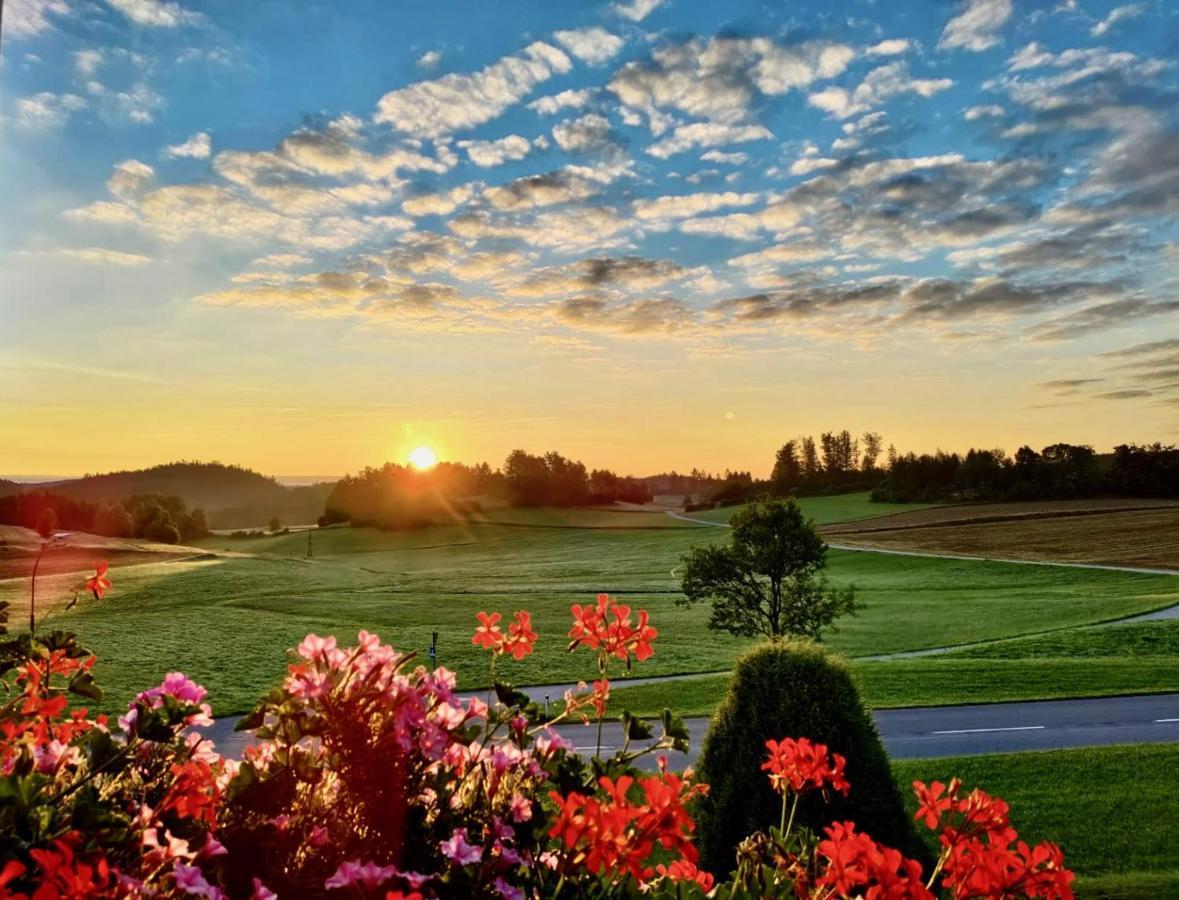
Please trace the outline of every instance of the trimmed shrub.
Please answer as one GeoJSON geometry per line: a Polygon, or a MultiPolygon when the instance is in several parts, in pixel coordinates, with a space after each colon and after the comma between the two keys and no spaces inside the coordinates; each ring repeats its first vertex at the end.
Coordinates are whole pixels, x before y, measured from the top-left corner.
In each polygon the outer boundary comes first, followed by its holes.
{"type": "Polygon", "coordinates": [[[820,834],[823,827],[834,821],[854,820],[861,831],[921,862],[928,873],[932,861],[904,808],[902,795],[894,781],[884,747],[846,666],[809,640],[769,643],[752,650],[737,663],[727,695],[714,716],[703,745],[699,765],[701,781],[710,784],[710,793],[700,800],[697,815],[701,866],[721,877],[736,865],[736,846],[750,833],[778,824],[782,798],[772,790],[760,767],[768,755],[764,743],[769,739],[808,737],[847,759],[846,776],[852,787],[847,797],[834,793],[825,801],[818,793],[802,797],[795,821],[820,834]]]}

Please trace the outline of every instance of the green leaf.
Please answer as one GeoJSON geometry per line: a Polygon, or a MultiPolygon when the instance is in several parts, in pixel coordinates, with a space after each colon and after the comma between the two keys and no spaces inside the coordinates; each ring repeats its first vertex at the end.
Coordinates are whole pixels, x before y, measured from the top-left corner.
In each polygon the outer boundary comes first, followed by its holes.
{"type": "Polygon", "coordinates": [[[649,724],[642,719],[634,716],[628,711],[622,712],[622,723],[624,733],[629,740],[643,740],[653,737],[653,732],[649,724]]]}
{"type": "Polygon", "coordinates": [[[68,691],[73,694],[97,701],[101,700],[104,692],[96,684],[92,674],[89,670],[82,670],[75,674],[68,684],[68,691]]]}
{"type": "Polygon", "coordinates": [[[497,681],[494,684],[494,691],[499,702],[509,707],[516,708],[525,708],[533,701],[525,694],[516,690],[509,684],[497,681]]]}
{"type": "Polygon", "coordinates": [[[265,705],[261,705],[240,718],[234,727],[234,731],[238,732],[252,730],[259,728],[264,722],[266,709],[265,705]]]}

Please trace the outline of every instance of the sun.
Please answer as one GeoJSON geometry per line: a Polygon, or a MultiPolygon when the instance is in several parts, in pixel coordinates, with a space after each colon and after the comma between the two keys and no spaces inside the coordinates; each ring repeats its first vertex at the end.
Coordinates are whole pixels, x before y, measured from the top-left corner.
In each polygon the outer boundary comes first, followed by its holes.
{"type": "Polygon", "coordinates": [[[431,469],[437,464],[438,460],[437,453],[433,448],[423,445],[415,448],[409,453],[408,458],[410,463],[414,468],[422,471],[431,469]]]}

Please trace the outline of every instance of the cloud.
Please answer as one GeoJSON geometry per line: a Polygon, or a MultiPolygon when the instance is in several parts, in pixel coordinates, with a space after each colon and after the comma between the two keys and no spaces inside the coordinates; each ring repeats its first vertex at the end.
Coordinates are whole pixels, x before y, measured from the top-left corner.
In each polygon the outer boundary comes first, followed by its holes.
{"type": "Polygon", "coordinates": [[[53,17],[70,15],[71,11],[70,4],[64,0],[7,0],[3,5],[3,23],[5,35],[14,38],[28,38],[44,33],[53,27],[53,17]]]}
{"type": "Polygon", "coordinates": [[[602,28],[594,26],[575,30],[557,31],[553,36],[565,49],[579,59],[592,65],[601,65],[613,58],[624,44],[624,40],[602,28]]]}
{"type": "Polygon", "coordinates": [[[600,189],[596,184],[567,170],[523,177],[500,186],[488,187],[484,192],[485,199],[497,210],[516,211],[560,204],[587,199],[598,193],[600,189]]]}
{"type": "Polygon", "coordinates": [[[432,81],[424,81],[387,93],[379,100],[374,121],[387,124],[402,132],[421,137],[437,137],[481,125],[496,118],[554,75],[568,73],[573,65],[563,52],[545,42],[535,41],[519,53],[507,56],[473,74],[449,74],[432,81]]]}
{"type": "Polygon", "coordinates": [[[522,136],[513,134],[496,140],[462,140],[457,142],[457,146],[465,150],[472,163],[479,167],[486,168],[498,166],[508,161],[521,160],[532,151],[532,143],[522,136]]]}
{"type": "Polygon", "coordinates": [[[639,22],[646,18],[650,13],[663,4],[664,0],[629,0],[629,2],[615,2],[612,8],[616,14],[633,22],[639,22]]]}
{"type": "Polygon", "coordinates": [[[418,67],[427,70],[435,68],[441,62],[442,54],[437,50],[429,50],[422,54],[418,59],[416,63],[418,67]]]}
{"type": "Polygon", "coordinates": [[[700,122],[676,127],[671,135],[647,147],[646,153],[665,160],[672,155],[697,147],[714,147],[774,138],[773,134],[762,125],[733,125],[710,122],[700,122]]]}
{"type": "Polygon", "coordinates": [[[459,206],[464,204],[472,197],[474,190],[472,185],[462,185],[454,188],[447,192],[428,194],[406,200],[402,204],[402,210],[408,215],[415,217],[430,215],[449,215],[459,206]]]}
{"type": "Polygon", "coordinates": [[[759,195],[754,193],[743,193],[726,192],[722,193],[703,193],[661,196],[656,198],[636,200],[634,204],[634,214],[639,220],[653,221],[684,218],[727,207],[751,205],[759,199],[759,195]]]}
{"type": "Polygon", "coordinates": [[[540,98],[527,104],[527,108],[544,115],[552,115],[565,108],[582,108],[588,104],[595,94],[595,89],[591,88],[569,89],[556,94],[540,98]]]}
{"type": "Polygon", "coordinates": [[[105,224],[130,224],[136,222],[136,212],[132,207],[125,204],[107,201],[98,201],[84,207],[65,210],[63,214],[66,218],[76,221],[94,222],[105,224]]]}
{"type": "Polygon", "coordinates": [[[590,113],[575,119],[566,120],[554,126],[552,130],[553,137],[559,147],[567,153],[597,152],[615,148],[619,145],[609,122],[604,116],[594,113],[590,113]]]}
{"type": "Polygon", "coordinates": [[[818,79],[834,77],[844,71],[855,53],[848,45],[818,41],[782,46],[767,38],[714,37],[706,41],[698,38],[656,47],[650,60],[628,62],[615,73],[606,87],[627,107],[646,114],[653,133],[659,134],[671,124],[662,110],[672,109],[696,118],[736,125],[747,117],[757,94],[774,96],[808,86],[818,79]]]}
{"type": "Polygon", "coordinates": [[[302,254],[290,253],[280,253],[267,255],[254,260],[252,265],[261,267],[284,268],[307,265],[313,262],[311,258],[302,254]]]}
{"type": "Polygon", "coordinates": [[[625,257],[596,257],[583,259],[563,266],[548,267],[530,272],[525,278],[513,282],[504,289],[513,296],[530,297],[543,297],[612,289],[627,291],[647,291],[686,276],[690,271],[672,261],[629,256],[625,257]]]}
{"type": "Polygon", "coordinates": [[[90,247],[86,248],[66,248],[44,251],[21,251],[23,256],[62,258],[82,263],[109,266],[136,267],[151,263],[151,258],[145,255],[125,252],[99,247],[90,247]]]}
{"type": "Polygon", "coordinates": [[[602,206],[575,206],[567,209],[542,213],[528,219],[494,217],[485,211],[466,213],[450,220],[446,225],[458,237],[470,240],[489,239],[515,240],[531,245],[551,248],[564,251],[581,250],[588,247],[604,249],[621,244],[619,235],[629,229],[632,223],[618,215],[614,208],[602,206]]]}
{"type": "Polygon", "coordinates": [[[168,157],[177,158],[207,159],[211,154],[212,144],[210,135],[206,132],[199,132],[194,134],[182,143],[166,147],[164,152],[168,157]]]}
{"type": "Polygon", "coordinates": [[[102,50],[96,49],[87,49],[73,53],[75,71],[83,78],[92,78],[104,60],[104,54],[102,50]]]}
{"type": "Polygon", "coordinates": [[[1011,16],[1013,9],[1011,0],[966,0],[963,11],[947,23],[941,35],[938,46],[943,49],[960,48],[976,52],[982,51],[994,46],[999,42],[998,32],[1011,16]]]}
{"type": "Polygon", "coordinates": [[[40,92],[30,96],[19,98],[14,103],[16,126],[29,130],[47,130],[61,127],[77,112],[87,107],[87,100],[71,93],[56,94],[51,92],[40,92]]]}
{"type": "Polygon", "coordinates": [[[556,308],[556,315],[563,323],[575,325],[593,331],[611,332],[626,335],[638,335],[675,331],[687,324],[693,317],[691,310],[680,301],[671,299],[641,299],[615,303],[594,296],[562,300],[556,308]]]}
{"type": "Polygon", "coordinates": [[[1059,395],[1067,395],[1079,393],[1081,389],[1090,385],[1102,383],[1105,379],[1099,378],[1073,378],[1069,379],[1058,379],[1042,382],[1036,385],[1059,395]]]}
{"type": "Polygon", "coordinates": [[[151,27],[175,28],[182,25],[199,23],[202,18],[199,14],[184,9],[180,4],[163,0],[105,0],[108,4],[121,13],[128,19],[136,24],[151,27]]]}
{"type": "Polygon", "coordinates": [[[1142,3],[1132,3],[1114,8],[1104,19],[1094,25],[1090,31],[1091,35],[1098,37],[1105,35],[1111,28],[1119,22],[1138,17],[1144,14],[1146,6],[1142,3]]]}
{"type": "Polygon", "coordinates": [[[970,107],[965,110],[963,116],[966,121],[975,121],[984,118],[990,118],[1001,117],[1006,113],[1002,106],[995,104],[989,104],[987,105],[979,105],[970,107]]]}
{"type": "Polygon", "coordinates": [[[1029,329],[1028,336],[1032,341],[1049,342],[1071,339],[1131,323],[1137,320],[1179,312],[1179,300],[1154,300],[1140,296],[1131,296],[1087,307],[1029,329]]]}
{"type": "Polygon", "coordinates": [[[898,55],[907,52],[911,47],[911,42],[907,39],[888,39],[866,48],[865,53],[870,56],[885,56],[898,55]]]}
{"type": "Polygon", "coordinates": [[[817,171],[830,168],[838,165],[839,161],[835,159],[819,157],[804,157],[795,161],[791,166],[789,171],[791,175],[807,175],[817,171]]]}
{"type": "Polygon", "coordinates": [[[809,95],[807,103],[829,112],[834,118],[843,119],[866,112],[896,96],[905,93],[914,93],[927,98],[953,86],[954,82],[949,78],[929,79],[918,79],[910,77],[906,64],[902,61],[873,69],[852,92],[838,87],[830,87],[809,95]]]}
{"type": "Polygon", "coordinates": [[[107,183],[107,187],[113,195],[125,201],[131,201],[141,196],[154,184],[155,174],[151,166],[137,160],[129,159],[116,164],[113,172],[107,183]]]}
{"type": "Polygon", "coordinates": [[[749,161],[749,155],[743,152],[726,152],[718,150],[709,150],[702,154],[700,158],[703,161],[739,166],[743,165],[749,161]]]}

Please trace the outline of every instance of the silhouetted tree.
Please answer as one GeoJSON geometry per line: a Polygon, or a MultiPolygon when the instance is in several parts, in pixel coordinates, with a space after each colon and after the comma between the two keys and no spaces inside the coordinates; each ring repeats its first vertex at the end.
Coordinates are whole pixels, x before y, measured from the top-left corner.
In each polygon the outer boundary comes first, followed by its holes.
{"type": "Polygon", "coordinates": [[[766,635],[775,640],[787,635],[807,636],[817,640],[838,616],[856,612],[854,588],[832,589],[821,577],[827,548],[811,522],[805,520],[796,503],[792,500],[754,502],[731,518],[732,539],[729,544],[695,548],[683,558],[681,581],[685,604],[709,601],[713,604],[709,627],[742,636],[766,635]]]}

